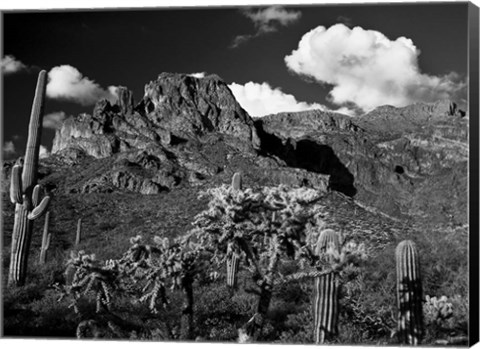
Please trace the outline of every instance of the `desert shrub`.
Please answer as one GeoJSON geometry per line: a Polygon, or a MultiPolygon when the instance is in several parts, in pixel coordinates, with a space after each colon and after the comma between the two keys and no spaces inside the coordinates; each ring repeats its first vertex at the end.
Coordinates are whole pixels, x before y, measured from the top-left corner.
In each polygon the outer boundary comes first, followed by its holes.
{"type": "Polygon", "coordinates": [[[312,309],[310,306],[309,309],[302,312],[294,313],[288,315],[285,324],[285,329],[281,332],[279,337],[278,342],[282,343],[297,344],[309,344],[314,342],[314,319],[312,309]]]}
{"type": "Polygon", "coordinates": [[[459,337],[468,335],[468,299],[458,295],[451,297],[442,296],[440,297],[431,297],[427,295],[423,306],[425,325],[425,337],[424,342],[435,344],[436,341],[444,339],[447,340],[451,337],[459,337]]]}
{"type": "Polygon", "coordinates": [[[198,300],[195,307],[197,336],[206,340],[221,341],[235,341],[238,335],[237,329],[249,318],[254,311],[256,296],[242,292],[233,293],[225,284],[216,284],[209,286],[200,287],[196,292],[198,296],[198,300]]]}

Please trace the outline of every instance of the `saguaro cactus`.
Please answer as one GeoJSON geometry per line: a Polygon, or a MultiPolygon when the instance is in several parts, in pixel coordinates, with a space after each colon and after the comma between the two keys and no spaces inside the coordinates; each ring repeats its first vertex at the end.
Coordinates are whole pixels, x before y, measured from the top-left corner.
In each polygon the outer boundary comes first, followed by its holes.
{"type": "Polygon", "coordinates": [[[242,181],[241,174],[237,172],[233,175],[232,180],[232,188],[235,190],[242,190],[242,181]]]}
{"type": "Polygon", "coordinates": [[[82,222],[82,218],[79,218],[77,222],[77,226],[76,235],[75,245],[78,246],[80,244],[81,238],[81,232],[82,222]]]}
{"type": "Polygon", "coordinates": [[[50,200],[49,196],[44,197],[41,203],[39,198],[41,189],[37,182],[37,177],[39,153],[44,109],[44,104],[46,84],[46,71],[41,71],[38,78],[35,95],[32,107],[24,165],[17,164],[13,167],[12,172],[10,193],[11,201],[16,204],[15,213],[15,219],[12,237],[12,244],[8,283],[10,285],[21,285],[25,282],[29,251],[34,220],[46,212],[50,200]]]}
{"type": "MultiPolygon", "coordinates": [[[[238,254],[237,247],[236,249],[232,243],[228,245],[226,261],[227,267],[227,287],[235,288],[237,280],[237,274],[239,267],[240,259],[238,254]]],[[[232,182],[231,186],[233,190],[242,190],[242,179],[240,173],[236,172],[232,178],[232,182]]]]}
{"type": "Polygon", "coordinates": [[[397,297],[398,315],[397,332],[400,342],[411,345],[415,345],[419,344],[423,333],[422,293],[420,266],[418,254],[415,243],[409,240],[404,240],[398,244],[395,252],[396,258],[397,280],[397,297]]]}
{"type": "Polygon", "coordinates": [[[239,267],[240,259],[238,253],[233,245],[234,244],[229,244],[227,254],[227,286],[233,288],[237,287],[236,286],[237,280],[237,274],[239,267]]]}
{"type": "Polygon", "coordinates": [[[51,237],[51,233],[48,232],[49,226],[49,222],[50,212],[47,212],[45,218],[44,228],[43,232],[41,249],[39,263],[41,264],[45,264],[46,262],[46,255],[50,245],[51,237]]]}
{"type": "MultiPolygon", "coordinates": [[[[338,300],[339,290],[337,276],[333,271],[324,275],[319,276],[315,278],[314,315],[314,322],[315,340],[318,345],[324,343],[326,334],[337,334],[338,312],[338,300]]],[[[316,248],[316,253],[323,259],[332,259],[331,252],[340,253],[340,248],[339,235],[333,230],[327,229],[322,231],[319,237],[316,248]]]]}

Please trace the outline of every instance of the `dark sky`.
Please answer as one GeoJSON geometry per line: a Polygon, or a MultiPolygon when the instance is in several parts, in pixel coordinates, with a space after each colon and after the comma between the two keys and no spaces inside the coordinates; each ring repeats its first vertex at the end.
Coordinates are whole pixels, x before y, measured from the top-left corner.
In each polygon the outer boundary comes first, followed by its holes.
{"type": "MultiPolygon", "coordinates": [[[[60,12],[3,13],[3,56],[10,55],[30,67],[26,70],[4,75],[3,102],[4,142],[13,141],[17,153],[22,154],[25,146],[28,121],[38,70],[68,64],[78,69],[82,74],[105,88],[111,85],[122,85],[132,89],[136,102],[143,97],[143,86],[163,71],[188,73],[201,72],[216,73],[228,83],[266,82],[286,93],[294,95],[298,101],[322,104],[333,107],[326,96],[332,86],[313,82],[289,71],[283,58],[297,48],[300,40],[304,34],[320,25],[327,27],[340,22],[378,31],[393,40],[401,36],[409,38],[421,52],[418,60],[421,73],[441,76],[453,71],[464,78],[467,74],[467,3],[440,4],[357,5],[342,5],[286,7],[286,9],[301,12],[301,19],[286,26],[279,26],[277,31],[254,37],[236,48],[229,47],[237,35],[255,34],[254,24],[237,8],[154,9],[130,11],[60,12]]],[[[48,98],[45,113],[63,111],[69,114],[90,113],[93,107],[48,98]]],[[[46,128],[41,143],[50,149],[54,131],[46,128]]],[[[7,159],[18,154],[4,154],[7,159]]]]}

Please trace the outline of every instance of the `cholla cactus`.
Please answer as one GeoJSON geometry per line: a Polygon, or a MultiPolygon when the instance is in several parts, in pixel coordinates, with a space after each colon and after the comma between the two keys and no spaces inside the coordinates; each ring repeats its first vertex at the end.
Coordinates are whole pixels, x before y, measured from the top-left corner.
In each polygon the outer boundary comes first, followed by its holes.
{"type": "Polygon", "coordinates": [[[109,310],[111,305],[112,295],[116,287],[116,282],[118,274],[118,263],[113,260],[109,260],[102,265],[99,261],[97,261],[94,254],[87,254],[83,251],[79,251],[78,253],[72,252],[70,260],[66,263],[73,268],[75,271],[71,285],[66,287],[66,293],[74,297],[71,306],[77,314],[79,312],[78,301],[82,296],[92,293],[95,297],[96,303],[96,311],[100,312],[103,307],[109,310]]]}
{"type": "MultiPolygon", "coordinates": [[[[314,316],[314,320],[315,340],[318,345],[324,343],[326,334],[337,334],[339,286],[336,273],[333,271],[315,278],[314,316]]],[[[321,232],[316,248],[316,252],[320,259],[327,259],[331,264],[340,254],[340,239],[338,233],[331,229],[326,229],[321,232]]]]}
{"type": "Polygon", "coordinates": [[[431,297],[427,295],[425,298],[425,302],[423,307],[425,318],[426,323],[441,323],[449,318],[453,315],[453,305],[449,301],[449,300],[446,296],[442,296],[439,298],[435,297],[431,297]]]}
{"type": "Polygon", "coordinates": [[[208,209],[197,216],[194,224],[194,231],[200,244],[213,253],[212,261],[222,260],[228,252],[228,245],[233,244],[240,249],[242,257],[245,261],[246,268],[251,274],[255,287],[252,291],[259,295],[256,312],[244,327],[242,332],[254,342],[261,333],[264,321],[272,298],[273,288],[280,277],[278,267],[281,262],[281,256],[285,254],[289,258],[296,258],[306,241],[305,225],[313,211],[313,207],[321,197],[321,193],[312,189],[304,188],[293,189],[285,186],[273,187],[263,187],[257,190],[249,188],[242,190],[235,190],[226,185],[210,189],[202,196],[208,196],[210,200],[208,209]]]}
{"type": "Polygon", "coordinates": [[[12,203],[16,204],[15,211],[15,219],[12,237],[12,243],[10,265],[8,280],[8,285],[23,285],[25,281],[28,262],[28,258],[33,226],[33,221],[42,215],[46,212],[51,198],[47,196],[40,201],[40,193],[41,189],[37,182],[39,151],[41,136],[46,84],[46,71],[41,71],[38,78],[29,125],[28,136],[24,165],[18,163],[13,167],[11,179],[10,196],[12,203]]]}
{"type": "Polygon", "coordinates": [[[419,258],[415,243],[409,240],[404,240],[398,244],[395,252],[396,256],[397,282],[397,291],[398,321],[397,332],[400,342],[411,345],[419,345],[423,332],[422,292],[419,258]]]}

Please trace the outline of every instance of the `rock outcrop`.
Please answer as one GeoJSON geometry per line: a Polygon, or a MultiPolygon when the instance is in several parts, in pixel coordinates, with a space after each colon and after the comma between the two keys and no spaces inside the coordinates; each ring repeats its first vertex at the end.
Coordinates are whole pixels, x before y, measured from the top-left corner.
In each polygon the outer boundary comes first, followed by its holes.
{"type": "Polygon", "coordinates": [[[101,100],[95,106],[92,115],[86,114],[68,118],[57,132],[53,144],[52,153],[57,154],[68,148],[77,148],[96,158],[104,158],[120,152],[136,149],[145,149],[153,143],[160,145],[169,145],[188,140],[196,140],[210,133],[218,133],[230,136],[236,140],[234,144],[243,151],[252,151],[261,147],[251,118],[239,105],[225,83],[215,75],[199,79],[188,75],[163,73],[146,85],[143,99],[134,107],[132,92],[123,87],[117,89],[118,101],[112,105],[108,100],[101,100]]]}
{"type": "Polygon", "coordinates": [[[157,80],[151,82],[145,86],[145,93],[142,101],[146,117],[152,122],[154,126],[166,128],[172,133],[183,138],[188,138],[212,132],[217,132],[233,136],[247,141],[255,148],[259,148],[260,144],[251,118],[240,106],[225,82],[215,75],[210,75],[203,78],[196,78],[189,75],[163,73],[158,76],[157,80]]]}

